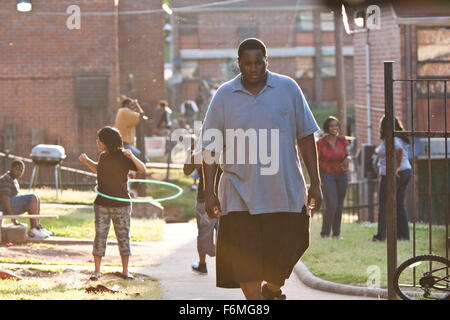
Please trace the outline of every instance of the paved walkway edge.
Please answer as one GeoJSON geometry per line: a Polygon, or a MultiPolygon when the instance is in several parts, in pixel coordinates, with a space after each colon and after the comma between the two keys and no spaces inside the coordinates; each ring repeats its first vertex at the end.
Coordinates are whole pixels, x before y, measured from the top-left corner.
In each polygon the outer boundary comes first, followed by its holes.
{"type": "MultiPolygon", "coordinates": [[[[60,245],[93,245],[94,241],[91,239],[87,239],[81,238],[83,239],[72,238],[60,237],[50,236],[50,237],[42,239],[35,239],[28,237],[27,241],[25,242],[30,243],[42,243],[60,245]]],[[[130,245],[145,246],[148,242],[152,242],[153,241],[134,242],[133,240],[130,245]]],[[[107,245],[118,245],[117,240],[111,240],[107,239],[107,245]]]]}
{"type": "Polygon", "coordinates": [[[388,299],[387,290],[385,289],[380,289],[374,288],[353,286],[349,285],[339,284],[328,281],[318,278],[312,274],[303,262],[299,261],[295,267],[294,271],[298,278],[306,285],[314,289],[328,292],[351,295],[359,296],[372,297],[376,297],[384,299],[388,299]]]}

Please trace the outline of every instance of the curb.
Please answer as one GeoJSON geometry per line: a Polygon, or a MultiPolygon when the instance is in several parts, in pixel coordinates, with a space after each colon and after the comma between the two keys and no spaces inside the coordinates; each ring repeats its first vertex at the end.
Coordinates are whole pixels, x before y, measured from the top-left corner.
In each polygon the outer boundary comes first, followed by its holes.
{"type": "Polygon", "coordinates": [[[42,207],[51,208],[72,208],[87,209],[91,209],[93,208],[93,204],[68,204],[50,203],[41,203],[41,209],[42,207]]]}
{"type": "MultiPolygon", "coordinates": [[[[35,268],[54,269],[63,269],[81,271],[90,271],[94,267],[94,263],[83,265],[73,264],[75,265],[53,264],[48,265],[42,264],[27,264],[5,263],[0,263],[1,266],[5,266],[9,268],[16,268],[31,269],[35,268]]],[[[129,271],[134,274],[144,275],[149,277],[153,277],[151,275],[146,273],[143,267],[135,266],[137,267],[129,266],[129,271]]],[[[120,272],[123,268],[120,266],[116,266],[102,265],[101,267],[102,271],[116,272],[120,272]]]]}
{"type": "MultiPolygon", "coordinates": [[[[85,239],[66,238],[62,237],[48,237],[50,238],[40,239],[27,238],[27,243],[44,243],[49,244],[68,245],[89,245],[93,244],[93,240],[85,239]]],[[[117,241],[113,241],[109,240],[107,242],[108,245],[113,245],[117,244],[117,241]]]]}
{"type": "MultiPolygon", "coordinates": [[[[50,236],[49,238],[41,239],[36,239],[28,238],[26,242],[29,243],[44,243],[48,244],[69,245],[91,245],[95,242],[93,240],[87,239],[66,238],[64,237],[54,237],[50,236]]],[[[108,240],[106,245],[116,245],[118,244],[117,240],[108,240]]],[[[146,242],[132,242],[129,244],[134,245],[146,245],[146,242]]]]}
{"type": "Polygon", "coordinates": [[[369,297],[373,297],[383,299],[388,299],[387,289],[381,289],[365,287],[353,286],[349,285],[339,284],[318,278],[313,275],[302,261],[299,261],[296,265],[294,269],[295,273],[302,282],[309,287],[319,290],[329,292],[340,294],[369,297]]]}

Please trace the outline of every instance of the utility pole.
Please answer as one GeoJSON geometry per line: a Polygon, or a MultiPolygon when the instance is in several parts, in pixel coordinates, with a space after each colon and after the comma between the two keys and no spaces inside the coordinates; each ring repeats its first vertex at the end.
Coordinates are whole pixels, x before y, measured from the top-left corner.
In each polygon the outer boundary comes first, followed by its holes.
{"type": "Polygon", "coordinates": [[[341,125],[340,132],[343,136],[347,134],[347,124],[346,101],[345,72],[344,58],[343,53],[343,27],[341,11],[339,7],[334,8],[335,51],[335,57],[336,77],[335,77],[337,92],[337,100],[338,118],[341,125]]]}
{"type": "Polygon", "coordinates": [[[317,108],[320,108],[322,104],[322,79],[321,70],[322,66],[321,59],[321,29],[320,12],[318,8],[313,11],[313,26],[315,55],[314,72],[314,81],[315,103],[317,108]]]}
{"type": "Polygon", "coordinates": [[[181,67],[182,61],[180,51],[180,29],[179,31],[180,26],[177,20],[180,17],[173,15],[170,16],[172,29],[171,30],[171,60],[173,73],[172,77],[170,81],[171,84],[172,100],[171,102],[175,108],[180,105],[181,101],[181,84],[182,80],[181,67]]]}

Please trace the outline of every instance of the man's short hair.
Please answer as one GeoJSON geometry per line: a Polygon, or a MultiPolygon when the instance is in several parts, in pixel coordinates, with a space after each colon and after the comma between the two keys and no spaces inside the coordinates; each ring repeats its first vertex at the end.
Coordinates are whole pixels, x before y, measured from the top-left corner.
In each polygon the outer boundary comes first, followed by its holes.
{"type": "Polygon", "coordinates": [[[122,108],[127,107],[128,107],[129,104],[133,102],[133,100],[129,98],[127,98],[123,100],[121,106],[122,108]]]}
{"type": "Polygon", "coordinates": [[[11,164],[10,169],[12,169],[18,166],[22,166],[22,168],[25,168],[25,165],[23,161],[21,160],[16,159],[14,160],[13,160],[11,164]]]}
{"type": "Polygon", "coordinates": [[[265,57],[266,55],[267,57],[267,50],[265,44],[260,40],[256,38],[248,38],[244,40],[239,44],[238,53],[238,58],[241,58],[242,55],[245,50],[247,50],[260,49],[265,57]]]}

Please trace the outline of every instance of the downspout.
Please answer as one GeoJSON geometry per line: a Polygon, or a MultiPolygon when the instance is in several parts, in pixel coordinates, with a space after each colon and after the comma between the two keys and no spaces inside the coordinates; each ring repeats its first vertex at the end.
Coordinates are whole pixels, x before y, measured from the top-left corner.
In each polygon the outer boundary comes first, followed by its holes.
{"type": "MultiPolygon", "coordinates": [[[[411,53],[411,25],[405,25],[405,53],[406,79],[412,79],[412,65],[411,58],[412,60],[411,53]]],[[[406,107],[405,105],[406,121],[403,122],[408,124],[408,128],[412,128],[413,124],[411,118],[412,114],[411,113],[412,108],[409,107],[412,106],[413,102],[411,98],[411,85],[408,83],[405,88],[406,94],[406,107]]]]}
{"type": "Polygon", "coordinates": [[[366,43],[365,48],[366,64],[365,62],[366,68],[366,95],[367,117],[367,142],[368,144],[372,144],[371,133],[372,124],[371,123],[371,93],[370,72],[370,54],[369,33],[369,29],[367,29],[366,43]]]}

